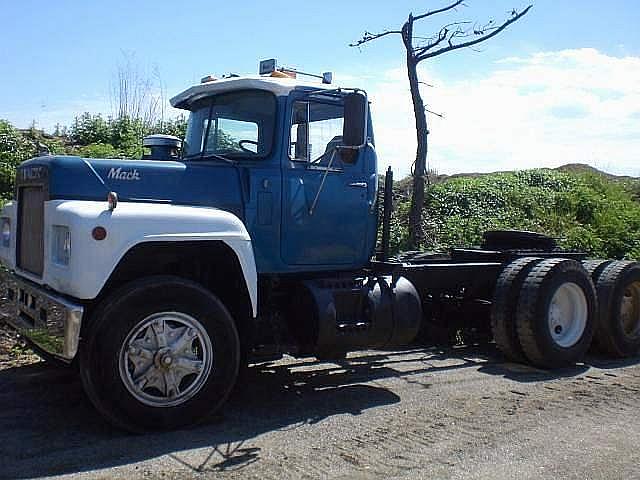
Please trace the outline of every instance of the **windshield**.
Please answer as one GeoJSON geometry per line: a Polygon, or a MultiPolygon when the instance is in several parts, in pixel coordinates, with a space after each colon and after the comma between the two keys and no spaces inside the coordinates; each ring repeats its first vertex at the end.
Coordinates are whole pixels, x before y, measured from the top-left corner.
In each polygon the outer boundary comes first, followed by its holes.
{"type": "Polygon", "coordinates": [[[272,147],[275,120],[276,102],[274,95],[268,92],[255,90],[227,93],[204,99],[196,103],[190,114],[184,144],[184,158],[202,155],[223,155],[227,157],[239,157],[256,158],[268,155],[272,147]]]}

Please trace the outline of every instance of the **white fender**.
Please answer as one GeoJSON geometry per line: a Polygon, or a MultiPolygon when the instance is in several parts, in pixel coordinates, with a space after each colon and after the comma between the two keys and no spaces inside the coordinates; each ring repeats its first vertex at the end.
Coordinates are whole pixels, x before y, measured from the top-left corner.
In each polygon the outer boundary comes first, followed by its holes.
{"type": "Polygon", "coordinates": [[[11,231],[10,236],[9,245],[5,247],[2,241],[0,241],[0,260],[3,265],[10,270],[15,270],[16,237],[15,230],[16,229],[17,205],[14,201],[10,201],[3,206],[0,214],[0,218],[9,220],[10,228],[11,231]]]}
{"type": "Polygon", "coordinates": [[[113,211],[109,210],[106,202],[67,200],[54,200],[45,203],[45,265],[42,280],[25,275],[33,280],[47,285],[55,290],[80,299],[92,299],[96,297],[124,255],[134,246],[146,242],[170,242],[219,240],[228,245],[235,253],[242,269],[254,316],[257,315],[257,275],[251,239],[243,223],[232,213],[214,208],[131,202],[119,202],[113,211]],[[71,253],[69,265],[64,267],[52,261],[52,225],[67,225],[71,233],[71,253]],[[99,225],[107,230],[106,239],[98,241],[92,237],[92,230],[99,225]]]}

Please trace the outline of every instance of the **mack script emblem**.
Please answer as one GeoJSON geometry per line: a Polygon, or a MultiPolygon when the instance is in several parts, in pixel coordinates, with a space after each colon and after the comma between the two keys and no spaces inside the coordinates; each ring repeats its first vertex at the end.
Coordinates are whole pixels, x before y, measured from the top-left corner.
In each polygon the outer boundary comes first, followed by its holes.
{"type": "Polygon", "coordinates": [[[124,170],[120,167],[116,168],[111,168],[108,174],[108,178],[111,179],[132,181],[136,181],[141,180],[140,174],[137,169],[129,170],[124,170]]]}

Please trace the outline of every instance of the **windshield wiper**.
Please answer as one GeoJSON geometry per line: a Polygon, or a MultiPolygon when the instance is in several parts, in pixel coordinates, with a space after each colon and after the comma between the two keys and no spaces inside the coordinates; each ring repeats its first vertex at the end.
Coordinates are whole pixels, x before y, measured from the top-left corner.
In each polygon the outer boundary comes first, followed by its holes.
{"type": "Polygon", "coordinates": [[[199,154],[194,154],[188,155],[183,157],[183,160],[187,160],[196,158],[199,160],[204,160],[213,159],[223,161],[230,164],[235,165],[238,163],[234,160],[225,156],[213,153],[205,154],[197,153],[199,154]]]}

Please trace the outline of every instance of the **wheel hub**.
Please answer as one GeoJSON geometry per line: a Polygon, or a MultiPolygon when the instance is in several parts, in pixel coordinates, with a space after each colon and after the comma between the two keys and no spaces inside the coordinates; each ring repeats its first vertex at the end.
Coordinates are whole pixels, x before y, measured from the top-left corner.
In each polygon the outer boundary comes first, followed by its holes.
{"type": "Polygon", "coordinates": [[[635,338],[640,335],[640,281],[632,283],[625,289],[620,306],[620,315],[624,332],[628,337],[635,338]]]}
{"type": "Polygon", "coordinates": [[[588,307],[586,297],[580,286],[572,282],[568,282],[559,286],[553,296],[548,308],[548,318],[549,332],[554,342],[559,346],[563,348],[569,348],[579,342],[587,325],[588,307]]]}
{"type": "Polygon", "coordinates": [[[201,324],[191,316],[178,312],[164,312],[149,316],[133,328],[123,344],[119,358],[119,366],[120,376],[126,388],[136,399],[145,404],[157,407],[168,407],[183,403],[193,396],[207,380],[213,362],[213,349],[208,335],[201,324]]]}
{"type": "Polygon", "coordinates": [[[166,348],[160,349],[155,353],[154,358],[154,364],[157,368],[168,369],[172,368],[173,360],[173,355],[175,355],[171,348],[166,348]]]}

